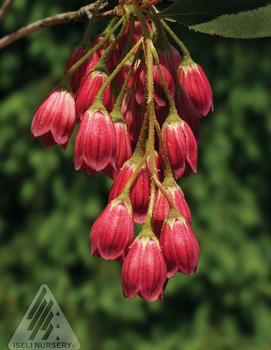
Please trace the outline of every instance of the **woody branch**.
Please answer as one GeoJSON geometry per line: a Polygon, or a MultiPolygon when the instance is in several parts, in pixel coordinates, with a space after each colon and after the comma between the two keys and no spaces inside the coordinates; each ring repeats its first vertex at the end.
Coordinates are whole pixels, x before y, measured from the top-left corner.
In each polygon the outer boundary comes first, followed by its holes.
{"type": "Polygon", "coordinates": [[[1,21],[4,17],[6,13],[11,6],[14,0],[5,0],[1,7],[0,8],[0,19],[1,21]]]}
{"type": "MultiPolygon", "coordinates": [[[[19,29],[15,32],[5,36],[0,39],[0,49],[5,47],[18,40],[42,29],[45,28],[60,24],[65,23],[72,21],[77,21],[84,17],[91,18],[108,5],[108,0],[98,0],[91,4],[84,6],[79,9],[75,11],[71,11],[59,14],[39,20],[19,29]]],[[[99,17],[104,16],[109,16],[113,14],[113,11],[108,11],[100,14],[99,13],[99,17]]],[[[0,14],[1,17],[1,11],[0,14]]]]}

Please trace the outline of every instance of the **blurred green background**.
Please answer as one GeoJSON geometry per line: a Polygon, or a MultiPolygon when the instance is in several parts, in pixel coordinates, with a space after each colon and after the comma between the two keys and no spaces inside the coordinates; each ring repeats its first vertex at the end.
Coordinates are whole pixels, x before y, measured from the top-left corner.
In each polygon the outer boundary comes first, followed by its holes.
{"type": "MultiPolygon", "coordinates": [[[[0,81],[1,99],[0,114],[0,179],[1,183],[0,218],[0,349],[6,349],[12,335],[41,284],[48,284],[81,343],[81,349],[101,350],[222,350],[226,349],[271,350],[271,268],[271,217],[270,213],[271,175],[271,47],[269,39],[243,41],[212,38],[179,28],[180,33],[197,61],[201,63],[210,78],[215,96],[215,112],[202,121],[201,132],[199,173],[181,182],[193,214],[193,225],[201,245],[201,257],[198,272],[191,279],[179,275],[169,281],[163,303],[147,303],[138,298],[130,301],[124,299],[121,292],[119,263],[102,261],[89,255],[89,230],[94,219],[105,205],[110,182],[103,176],[88,177],[85,173],[75,173],[73,169],[71,141],[66,153],[58,148],[46,149],[37,141],[31,140],[30,127],[33,112],[50,89],[61,77],[68,54],[80,39],[84,28],[81,23],[62,25],[39,32],[0,51],[0,81]]],[[[47,1],[17,0],[3,23],[1,34],[7,33],[33,20],[79,7],[88,2],[67,0],[47,1]]]]}

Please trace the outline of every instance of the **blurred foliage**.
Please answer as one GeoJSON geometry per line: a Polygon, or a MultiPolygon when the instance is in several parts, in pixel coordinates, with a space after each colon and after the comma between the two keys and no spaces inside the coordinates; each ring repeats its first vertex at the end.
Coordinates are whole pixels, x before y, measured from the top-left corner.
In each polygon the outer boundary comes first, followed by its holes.
{"type": "MultiPolygon", "coordinates": [[[[0,176],[1,186],[0,209],[0,311],[0,349],[6,349],[9,340],[41,284],[48,284],[72,326],[81,344],[81,349],[126,350],[233,350],[271,350],[271,311],[270,307],[271,287],[270,273],[271,261],[271,218],[270,214],[271,172],[270,160],[271,152],[271,62],[270,40],[242,41],[211,38],[176,27],[191,50],[194,58],[201,63],[211,80],[215,96],[215,112],[202,121],[200,147],[199,173],[181,182],[193,213],[193,224],[201,245],[201,259],[197,274],[188,279],[180,275],[169,281],[162,305],[158,302],[149,304],[139,299],[128,301],[123,298],[119,281],[120,263],[108,262],[89,256],[89,230],[93,221],[105,204],[110,183],[103,175],[89,177],[83,173],[75,173],[73,169],[71,141],[66,153],[57,148],[47,149],[31,139],[29,130],[33,112],[49,90],[61,77],[68,54],[80,39],[85,24],[64,24],[41,31],[2,50],[0,57],[1,76],[0,83],[1,97],[0,120],[0,176]]],[[[70,0],[46,1],[19,0],[15,2],[1,29],[2,34],[9,32],[24,24],[51,14],[77,8],[87,2],[70,0]]]]}

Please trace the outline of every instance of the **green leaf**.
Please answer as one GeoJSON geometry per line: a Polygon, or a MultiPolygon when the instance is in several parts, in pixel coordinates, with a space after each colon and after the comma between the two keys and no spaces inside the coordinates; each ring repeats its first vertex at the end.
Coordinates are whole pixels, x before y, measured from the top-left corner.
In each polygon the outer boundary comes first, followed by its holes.
{"type": "Polygon", "coordinates": [[[271,36],[271,5],[267,5],[269,6],[262,7],[256,10],[250,11],[241,12],[237,14],[227,15],[220,16],[208,22],[196,25],[189,27],[196,31],[212,35],[217,35],[229,38],[235,38],[248,39],[268,37],[271,36]]]}
{"type": "Polygon", "coordinates": [[[210,0],[177,0],[161,13],[166,16],[166,17],[186,25],[194,25],[205,22],[209,21],[219,16],[257,9],[271,3],[271,0],[222,0],[218,1],[210,0]]]}

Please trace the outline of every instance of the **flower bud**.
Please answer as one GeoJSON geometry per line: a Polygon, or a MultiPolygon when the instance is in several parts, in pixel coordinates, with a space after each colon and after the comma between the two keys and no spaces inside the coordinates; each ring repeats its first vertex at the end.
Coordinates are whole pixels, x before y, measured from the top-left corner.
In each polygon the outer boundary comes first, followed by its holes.
{"type": "Polygon", "coordinates": [[[173,46],[169,44],[167,48],[165,50],[161,50],[159,53],[159,60],[161,65],[166,67],[174,78],[174,80],[177,76],[177,66],[178,68],[180,64],[182,59],[180,54],[177,49],[173,46]]]}
{"type": "MultiPolygon", "coordinates": [[[[159,70],[156,64],[153,67],[154,92],[154,100],[157,107],[163,107],[167,106],[168,101],[165,93],[162,80],[160,78],[159,70]]],[[[139,67],[140,71],[139,77],[140,81],[136,90],[136,99],[138,103],[142,105],[145,101],[145,97],[146,75],[146,68],[143,64],[139,67]]],[[[175,92],[175,86],[174,79],[171,74],[169,70],[164,66],[160,64],[160,68],[165,81],[165,83],[171,95],[174,96],[175,92]]]]}
{"type": "Polygon", "coordinates": [[[107,174],[111,177],[114,178],[122,167],[125,162],[131,157],[132,153],[130,137],[128,131],[126,123],[123,121],[119,121],[114,123],[116,134],[116,150],[114,159],[110,165],[107,170],[107,174]]]}
{"type": "MultiPolygon", "coordinates": [[[[143,166],[131,188],[130,193],[130,198],[134,214],[134,221],[137,223],[143,223],[145,219],[147,212],[149,203],[150,195],[150,179],[148,171],[146,167],[147,166],[143,166]]],[[[116,177],[113,185],[110,191],[109,200],[112,200],[121,194],[125,187],[128,182],[132,176],[137,166],[137,162],[129,160],[124,165],[116,177]]]]}
{"type": "Polygon", "coordinates": [[[179,80],[184,89],[187,93],[195,107],[198,114],[202,116],[206,116],[213,108],[213,101],[212,90],[209,81],[200,65],[190,61],[183,61],[179,68],[179,80]]]}
{"type": "MultiPolygon", "coordinates": [[[[106,65],[110,73],[111,73],[118,64],[120,60],[120,57],[119,50],[116,48],[112,50],[112,51],[109,55],[106,60],[106,65]]],[[[104,54],[106,47],[110,46],[114,40],[115,38],[113,34],[112,34],[110,38],[106,41],[103,44],[97,51],[99,58],[104,54]]],[[[93,46],[97,45],[97,44],[105,39],[105,35],[101,34],[100,34],[96,36],[93,42],[93,46]]]]}
{"type": "MultiPolygon", "coordinates": [[[[170,208],[168,201],[159,189],[156,194],[154,209],[153,216],[153,228],[155,233],[159,238],[162,226],[164,222],[168,215],[170,208]]],[[[191,213],[188,205],[186,201],[183,193],[181,189],[173,179],[171,184],[165,185],[166,179],[163,185],[165,189],[171,197],[179,213],[185,218],[188,223],[191,223],[191,213]]]]}
{"type": "Polygon", "coordinates": [[[124,117],[127,124],[132,144],[136,145],[137,142],[139,137],[144,117],[143,110],[141,105],[137,103],[135,96],[135,91],[136,90],[132,89],[128,91],[127,91],[124,98],[122,105],[121,111],[124,117]]]}
{"type": "Polygon", "coordinates": [[[74,158],[75,169],[78,170],[86,169],[90,171],[101,171],[114,159],[116,144],[116,134],[114,125],[108,113],[104,110],[99,109],[93,110],[90,109],[84,113],[75,141],[74,158]]]}
{"type": "Polygon", "coordinates": [[[165,286],[167,278],[166,266],[158,241],[154,236],[150,237],[143,237],[139,235],[132,244],[127,255],[124,259],[122,269],[122,287],[124,296],[130,299],[134,298],[137,295],[148,301],[154,301],[159,298],[162,298],[164,286],[165,286]]]}
{"type": "Polygon", "coordinates": [[[40,138],[43,144],[48,147],[53,145],[58,144],[65,149],[75,126],[76,120],[75,103],[73,95],[67,90],[61,90],[57,88],[52,90],[44,101],[37,110],[33,118],[31,128],[32,137],[36,138],[40,138]]]}
{"type": "MultiPolygon", "coordinates": [[[[163,107],[167,106],[168,102],[162,80],[160,76],[159,70],[156,64],[153,68],[154,80],[154,100],[157,106],[159,107],[163,107]]],[[[170,72],[170,68],[166,67],[161,64],[160,63],[160,68],[167,87],[171,96],[173,97],[175,93],[175,86],[174,79],[170,72]]]]}
{"type": "Polygon", "coordinates": [[[134,232],[134,225],[133,221],[132,208],[129,200],[116,199],[108,204],[104,210],[96,220],[90,232],[91,254],[98,256],[106,260],[114,260],[122,257],[133,240],[134,232]]]}
{"type": "MultiPolygon", "coordinates": [[[[77,93],[76,98],[76,108],[77,116],[81,119],[83,115],[88,108],[92,106],[98,93],[105,81],[107,77],[105,73],[98,71],[94,71],[89,74],[85,76],[77,93]]],[[[113,96],[111,86],[109,86],[105,91],[103,97],[103,101],[104,105],[109,112],[113,109],[113,96]]]]}
{"type": "Polygon", "coordinates": [[[191,216],[191,212],[189,207],[187,203],[183,192],[180,187],[176,184],[176,186],[173,190],[173,188],[169,188],[172,194],[174,203],[175,203],[176,207],[179,212],[185,219],[190,225],[191,223],[192,218],[191,216]]]}
{"type": "Polygon", "coordinates": [[[109,201],[111,201],[120,195],[124,189],[126,185],[133,173],[134,169],[136,165],[132,160],[128,160],[123,166],[117,175],[111,188],[109,195],[109,201]]]}
{"type": "Polygon", "coordinates": [[[195,236],[192,231],[191,227],[185,221],[181,216],[169,214],[168,219],[164,223],[162,229],[160,240],[161,247],[166,263],[168,272],[167,276],[171,277],[177,273],[177,272],[181,272],[186,275],[190,275],[196,271],[198,263],[199,255],[199,246],[195,236]]]}
{"type": "Polygon", "coordinates": [[[171,114],[166,120],[162,128],[162,139],[167,153],[169,158],[172,169],[175,179],[181,178],[184,174],[188,175],[191,171],[196,173],[197,169],[197,143],[193,134],[190,128],[186,122],[171,114]]]}
{"type": "MultiPolygon", "coordinates": [[[[99,55],[95,52],[91,57],[84,62],[74,73],[71,79],[71,82],[72,90],[75,94],[77,92],[79,88],[83,78],[92,70],[98,62],[99,60],[99,55]]],[[[68,60],[65,71],[66,72],[76,63],[87,53],[87,49],[83,47],[78,47],[73,50],[68,60]]]]}
{"type": "Polygon", "coordinates": [[[150,178],[149,173],[145,165],[141,170],[131,189],[130,196],[131,201],[134,212],[134,218],[135,222],[141,224],[145,222],[145,220],[147,213],[149,204],[150,196],[150,178]]]}
{"type": "Polygon", "coordinates": [[[153,215],[153,221],[152,226],[155,233],[158,238],[160,235],[162,226],[168,214],[170,207],[168,202],[160,190],[158,190],[156,194],[153,215]]]}
{"type": "MultiPolygon", "coordinates": [[[[131,22],[132,21],[129,21],[120,41],[118,46],[121,52],[125,49],[126,46],[131,34],[133,35],[131,44],[129,45],[133,46],[138,42],[143,35],[142,31],[142,27],[140,21],[134,21],[133,25],[131,22]]],[[[147,26],[149,33],[152,29],[152,27],[150,23],[148,21],[147,24],[147,26]]]]}
{"type": "Polygon", "coordinates": [[[193,132],[194,135],[196,140],[200,139],[199,138],[200,116],[196,110],[190,99],[187,94],[183,89],[180,89],[175,95],[175,104],[178,114],[189,126],[193,132]]]}
{"type": "MultiPolygon", "coordinates": [[[[131,68],[132,62],[133,61],[128,61],[123,67],[117,76],[117,82],[119,89],[121,89],[125,82],[127,76],[131,68]]],[[[127,91],[132,88],[134,84],[135,78],[136,67],[134,67],[129,80],[127,84],[127,91]]]]}

